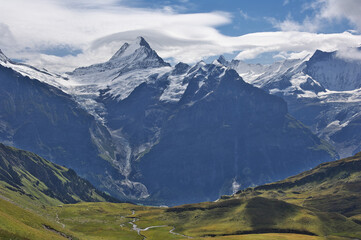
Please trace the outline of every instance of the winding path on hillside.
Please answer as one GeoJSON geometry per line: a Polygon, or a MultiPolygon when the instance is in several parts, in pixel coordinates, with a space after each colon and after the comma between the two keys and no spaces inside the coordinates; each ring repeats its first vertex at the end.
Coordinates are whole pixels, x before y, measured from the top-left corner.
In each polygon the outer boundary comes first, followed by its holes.
{"type": "Polygon", "coordinates": [[[132,210],[132,214],[130,215],[130,218],[133,218],[132,221],[128,222],[131,226],[132,224],[132,230],[137,232],[139,236],[143,237],[143,240],[145,240],[147,239],[146,236],[142,235],[141,232],[146,231],[150,230],[149,229],[165,227],[172,227],[172,229],[168,232],[171,234],[184,237],[189,239],[193,239],[193,237],[188,236],[178,233],[174,232],[175,228],[174,226],[165,225],[155,226],[150,226],[143,229],[138,227],[137,224],[134,223],[140,219],[134,218],[136,217],[131,217],[135,215],[135,210],[132,210]]]}
{"type": "Polygon", "coordinates": [[[56,217],[55,221],[63,227],[61,228],[65,228],[66,226],[64,223],[60,222],[60,218],[59,217],[58,212],[56,213],[56,217]]]}

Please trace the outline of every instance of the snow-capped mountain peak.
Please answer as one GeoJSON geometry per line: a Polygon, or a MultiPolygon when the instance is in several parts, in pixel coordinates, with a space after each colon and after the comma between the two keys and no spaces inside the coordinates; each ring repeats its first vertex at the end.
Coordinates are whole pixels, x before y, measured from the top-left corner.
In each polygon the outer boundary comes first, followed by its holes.
{"type": "Polygon", "coordinates": [[[128,43],[124,43],[122,47],[110,58],[110,60],[104,63],[97,64],[86,67],[77,68],[70,75],[76,76],[80,76],[98,73],[100,72],[104,73],[109,76],[119,75],[129,71],[146,69],[153,68],[168,67],[171,65],[165,62],[150,46],[143,37],[138,37],[135,41],[128,43]]]}
{"type": "MultiPolygon", "coordinates": [[[[337,51],[333,52],[325,52],[317,50],[307,63],[307,68],[303,71],[315,79],[324,87],[329,90],[336,91],[348,91],[357,89],[361,88],[361,67],[361,62],[356,60],[353,61],[345,59],[339,57],[337,51]]],[[[359,51],[358,49],[355,50],[359,51]]]]}
{"type": "Polygon", "coordinates": [[[110,59],[107,63],[108,64],[112,65],[112,67],[118,67],[132,70],[134,68],[138,69],[139,68],[143,69],[146,68],[153,68],[166,66],[170,66],[170,64],[165,62],[150,46],[146,40],[142,37],[138,37],[136,40],[129,43],[125,43],[110,59]]]}
{"type": "MultiPolygon", "coordinates": [[[[111,62],[118,61],[133,55],[137,53],[137,57],[143,57],[145,58],[150,56],[153,52],[153,50],[143,37],[136,37],[138,38],[134,41],[129,43],[124,43],[122,47],[115,53],[109,61],[111,62]]],[[[153,57],[159,57],[158,55],[154,55],[153,57]]]]}
{"type": "Polygon", "coordinates": [[[118,100],[119,101],[127,98],[134,89],[144,82],[154,82],[160,77],[171,72],[173,68],[160,57],[150,46],[143,37],[139,37],[132,42],[124,43],[118,51],[106,62],[92,65],[75,69],[72,73],[69,73],[69,81],[72,85],[67,89],[67,93],[73,95],[84,108],[101,119],[100,115],[104,114],[103,107],[96,99],[100,96],[100,92],[107,96],[118,100]]]}

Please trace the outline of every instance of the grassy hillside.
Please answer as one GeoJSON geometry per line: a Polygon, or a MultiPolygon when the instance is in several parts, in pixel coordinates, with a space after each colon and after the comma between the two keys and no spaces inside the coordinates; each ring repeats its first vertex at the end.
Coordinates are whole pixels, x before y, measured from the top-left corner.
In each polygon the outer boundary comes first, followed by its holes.
{"type": "Polygon", "coordinates": [[[355,154],[355,156],[328,163],[324,163],[313,169],[281,181],[244,190],[235,195],[236,198],[247,198],[257,196],[282,200],[312,209],[328,212],[335,212],[343,215],[347,217],[360,218],[361,214],[361,153],[355,154]]]}
{"type": "Polygon", "coordinates": [[[172,218],[181,220],[181,223],[176,223],[180,229],[184,229],[187,234],[199,236],[210,236],[239,235],[253,233],[293,233],[312,236],[321,236],[330,235],[334,233],[343,233],[360,231],[361,227],[346,218],[336,214],[322,213],[317,211],[313,211],[291,204],[279,200],[257,197],[247,200],[241,200],[237,199],[217,202],[218,203],[211,203],[199,207],[189,206],[167,210],[174,211],[179,214],[173,214],[172,218]]]}
{"type": "Polygon", "coordinates": [[[81,178],[72,170],[52,163],[40,157],[33,153],[10,147],[0,144],[0,194],[5,197],[26,206],[31,204],[40,205],[56,205],[64,203],[74,203],[82,201],[90,202],[112,200],[110,197],[98,191],[87,181],[81,178]]]}
{"type": "Polygon", "coordinates": [[[234,199],[185,205],[171,208],[150,207],[127,204],[97,203],[84,203],[65,205],[61,208],[51,208],[57,212],[60,220],[70,232],[76,232],[81,239],[144,239],[186,239],[190,237],[196,239],[326,239],[345,239],[361,237],[361,226],[349,219],[337,213],[327,213],[309,209],[279,200],[257,197],[246,200],[242,199],[234,199]],[[132,228],[134,223],[140,230],[139,234],[132,228]]]}
{"type": "Polygon", "coordinates": [[[65,229],[59,224],[57,224],[55,220],[51,220],[41,216],[33,212],[20,207],[10,202],[0,198],[0,239],[28,240],[29,239],[33,240],[38,239],[49,239],[58,240],[71,239],[75,240],[80,238],[75,237],[73,233],[69,232],[69,230],[65,229]]]}
{"type": "Polygon", "coordinates": [[[151,239],[158,240],[185,239],[189,238],[207,240],[213,239],[230,240],[319,240],[323,239],[338,240],[361,239],[361,220],[359,194],[361,170],[361,154],[345,159],[321,165],[311,170],[279,182],[244,190],[233,196],[224,196],[216,202],[208,202],[171,207],[153,207],[136,205],[125,203],[95,202],[106,200],[93,187],[84,188],[81,193],[71,186],[82,186],[84,180],[69,177],[67,169],[53,164],[31,153],[0,145],[0,239],[61,239],[112,240],[151,239]],[[83,202],[68,205],[64,199],[83,202]],[[54,180],[50,182],[46,179],[60,179],[57,185],[54,180]],[[59,196],[65,188],[68,195],[59,196]],[[89,197],[93,202],[84,202],[89,197]]]}
{"type": "Polygon", "coordinates": [[[123,203],[89,203],[67,204],[60,207],[45,207],[48,214],[53,217],[45,218],[31,212],[18,207],[11,203],[0,200],[0,239],[9,239],[8,236],[18,239],[63,239],[71,237],[71,239],[97,240],[104,239],[114,240],[149,239],[159,240],[164,239],[211,239],[234,240],[238,239],[272,240],[280,239],[311,240],[332,239],[337,240],[355,238],[360,238],[361,228],[355,223],[337,214],[322,213],[310,210],[280,201],[261,198],[255,198],[246,201],[242,200],[227,200],[216,203],[204,203],[187,205],[171,208],[163,208],[140,206],[123,203]],[[133,227],[131,223],[135,224],[140,229],[139,234],[133,227]]]}

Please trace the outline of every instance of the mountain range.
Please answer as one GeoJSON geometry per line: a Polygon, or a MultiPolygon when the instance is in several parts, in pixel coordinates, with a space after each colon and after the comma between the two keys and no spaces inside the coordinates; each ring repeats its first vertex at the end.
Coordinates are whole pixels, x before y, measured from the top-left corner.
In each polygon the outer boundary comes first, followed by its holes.
{"type": "MultiPolygon", "coordinates": [[[[235,192],[240,189],[281,179],[312,167],[322,162],[338,159],[338,154],[327,141],[331,142],[341,155],[346,154],[337,144],[347,145],[353,151],[357,150],[357,139],[339,134],[339,142],[335,142],[333,136],[320,133],[312,124],[315,119],[304,119],[312,105],[325,107],[319,97],[311,98],[306,94],[332,94],[323,85],[312,78],[307,78],[306,83],[298,81],[303,88],[303,94],[300,89],[293,91],[295,102],[290,101],[286,92],[291,89],[299,72],[299,79],[305,79],[306,71],[318,72],[316,62],[322,62],[324,58],[313,60],[291,60],[269,66],[249,65],[237,61],[227,62],[223,57],[211,64],[200,62],[192,66],[180,62],[173,67],[158,56],[144,38],[140,37],[133,42],[126,43],[106,62],[76,69],[72,72],[60,75],[9,60],[2,52],[0,59],[0,80],[2,84],[0,106],[0,141],[18,147],[32,151],[57,163],[69,167],[101,189],[121,199],[130,199],[146,203],[171,205],[216,199],[220,195],[235,192]],[[306,99],[317,102],[296,105],[306,99]],[[250,69],[246,71],[244,65],[250,69]]],[[[357,126],[357,121],[348,126],[357,126]]],[[[346,117],[352,114],[347,112],[346,117]]]]}

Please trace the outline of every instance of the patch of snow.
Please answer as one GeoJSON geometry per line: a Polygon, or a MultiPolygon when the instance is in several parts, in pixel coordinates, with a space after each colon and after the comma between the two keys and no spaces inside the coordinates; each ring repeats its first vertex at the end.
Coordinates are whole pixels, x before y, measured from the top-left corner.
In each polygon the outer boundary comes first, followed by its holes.
{"type": "Polygon", "coordinates": [[[168,77],[169,83],[169,84],[165,90],[163,92],[160,98],[160,101],[169,102],[177,102],[180,100],[184,93],[188,85],[188,82],[185,82],[183,81],[186,75],[187,74],[182,74],[184,75],[178,75],[172,76],[172,75],[168,77]]]}
{"type": "Polygon", "coordinates": [[[69,83],[65,77],[48,72],[45,70],[40,70],[30,66],[23,64],[15,63],[11,61],[0,61],[0,65],[4,66],[5,67],[10,68],[24,76],[33,79],[38,80],[47,84],[51,85],[60,89],[66,89],[69,84],[69,83]]]}
{"type": "Polygon", "coordinates": [[[331,53],[321,53],[329,57],[325,59],[315,60],[310,62],[306,70],[308,74],[318,81],[322,85],[327,89],[331,90],[342,91],[347,91],[356,89],[361,88],[361,61],[346,61],[343,59],[338,58],[331,53]]]}
{"type": "Polygon", "coordinates": [[[318,95],[318,96],[321,100],[322,103],[356,103],[361,102],[361,88],[359,89],[357,89],[349,91],[331,91],[327,90],[326,92],[320,92],[318,95]]]}

